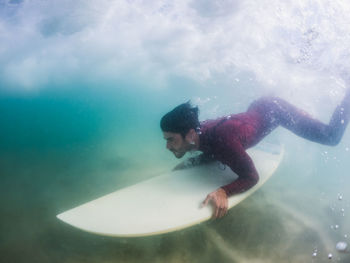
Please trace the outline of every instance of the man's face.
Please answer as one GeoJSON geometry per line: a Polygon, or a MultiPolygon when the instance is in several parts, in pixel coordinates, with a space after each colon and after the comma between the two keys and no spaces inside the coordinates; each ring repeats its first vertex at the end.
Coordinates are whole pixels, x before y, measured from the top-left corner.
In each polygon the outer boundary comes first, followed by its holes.
{"type": "Polygon", "coordinates": [[[184,156],[187,151],[189,151],[190,145],[182,136],[180,133],[164,132],[163,133],[164,138],[166,141],[166,148],[172,152],[173,152],[176,158],[180,158],[184,156]]]}

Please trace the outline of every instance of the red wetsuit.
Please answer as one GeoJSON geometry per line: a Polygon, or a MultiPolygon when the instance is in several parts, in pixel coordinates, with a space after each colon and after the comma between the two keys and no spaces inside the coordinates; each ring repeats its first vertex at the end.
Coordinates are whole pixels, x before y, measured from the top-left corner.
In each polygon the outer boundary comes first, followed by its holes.
{"type": "Polygon", "coordinates": [[[300,136],[312,141],[328,145],[336,145],[340,140],[342,136],[350,118],[350,96],[349,94],[335,110],[329,124],[324,124],[308,115],[287,102],[279,98],[268,97],[260,99],[252,103],[247,112],[228,116],[215,120],[208,120],[201,123],[200,144],[199,148],[205,155],[210,156],[228,166],[238,175],[238,179],[229,184],[222,187],[228,196],[245,191],[250,188],[258,182],[259,176],[251,159],[245,150],[255,145],[275,128],[280,125],[290,130],[300,136]]]}
{"type": "Polygon", "coordinates": [[[229,116],[216,120],[209,120],[201,123],[200,145],[200,149],[205,155],[209,155],[215,159],[230,167],[239,177],[238,179],[231,183],[222,187],[224,189],[228,196],[245,191],[257,183],[259,177],[252,160],[248,155],[245,150],[254,145],[259,141],[259,130],[261,130],[261,118],[258,113],[251,111],[249,112],[229,116]]]}

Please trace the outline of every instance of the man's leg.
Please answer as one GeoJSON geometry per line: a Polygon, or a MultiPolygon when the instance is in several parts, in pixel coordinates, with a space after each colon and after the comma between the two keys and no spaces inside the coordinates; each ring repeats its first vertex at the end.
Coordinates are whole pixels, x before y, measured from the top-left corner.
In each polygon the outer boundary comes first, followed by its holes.
{"type": "Polygon", "coordinates": [[[274,97],[268,97],[260,99],[253,103],[249,110],[257,110],[264,116],[263,118],[266,122],[266,132],[269,132],[279,125],[283,126],[299,136],[300,136],[311,141],[327,145],[335,145],[339,143],[343,135],[350,118],[350,91],[348,90],[341,104],[337,106],[328,125],[321,122],[311,117],[311,116],[282,99],[274,97]]]}

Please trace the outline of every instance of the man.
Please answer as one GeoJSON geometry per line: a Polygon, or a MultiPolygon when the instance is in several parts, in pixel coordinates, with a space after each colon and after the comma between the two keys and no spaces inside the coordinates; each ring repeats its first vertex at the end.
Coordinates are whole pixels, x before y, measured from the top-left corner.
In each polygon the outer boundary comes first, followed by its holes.
{"type": "Polygon", "coordinates": [[[191,106],[189,102],[180,105],[162,117],[160,124],[166,142],[166,147],[178,158],[183,157],[187,151],[199,151],[203,153],[199,161],[205,161],[211,159],[217,160],[228,166],[238,175],[238,179],[227,185],[221,187],[208,195],[203,202],[203,207],[212,201],[214,208],[213,217],[220,218],[226,214],[228,206],[228,196],[246,191],[258,182],[259,177],[252,161],[245,150],[255,145],[273,130],[280,125],[288,129],[297,135],[314,142],[333,146],[338,144],[342,137],[350,118],[350,89],[348,89],[342,103],[335,110],[328,125],[320,122],[282,99],[275,97],[265,97],[257,100],[251,104],[246,112],[227,116],[213,120],[208,120],[200,123],[198,119],[198,108],[191,106]]]}

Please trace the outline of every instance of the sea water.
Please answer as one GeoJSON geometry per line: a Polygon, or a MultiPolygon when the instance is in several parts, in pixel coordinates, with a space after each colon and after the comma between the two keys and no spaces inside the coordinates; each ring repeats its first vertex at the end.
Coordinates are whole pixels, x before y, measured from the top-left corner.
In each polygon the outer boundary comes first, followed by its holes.
{"type": "Polygon", "coordinates": [[[341,101],[345,89],[344,74],[350,71],[349,49],[350,41],[350,4],[346,1],[289,1],[183,0],[179,1],[103,0],[74,1],[0,0],[0,262],[244,262],[350,262],[350,256],[344,248],[350,241],[350,172],[350,132],[348,128],[339,146],[329,147],[306,141],[280,127],[265,139],[285,144],[285,157],[276,173],[263,188],[229,212],[224,218],[165,235],[137,238],[115,238],[93,235],[73,228],[56,219],[56,214],[116,190],[170,170],[178,162],[166,148],[159,126],[159,118],[175,106],[188,100],[199,106],[201,120],[244,111],[253,100],[264,95],[280,96],[327,123],[334,108],[341,101]]]}

